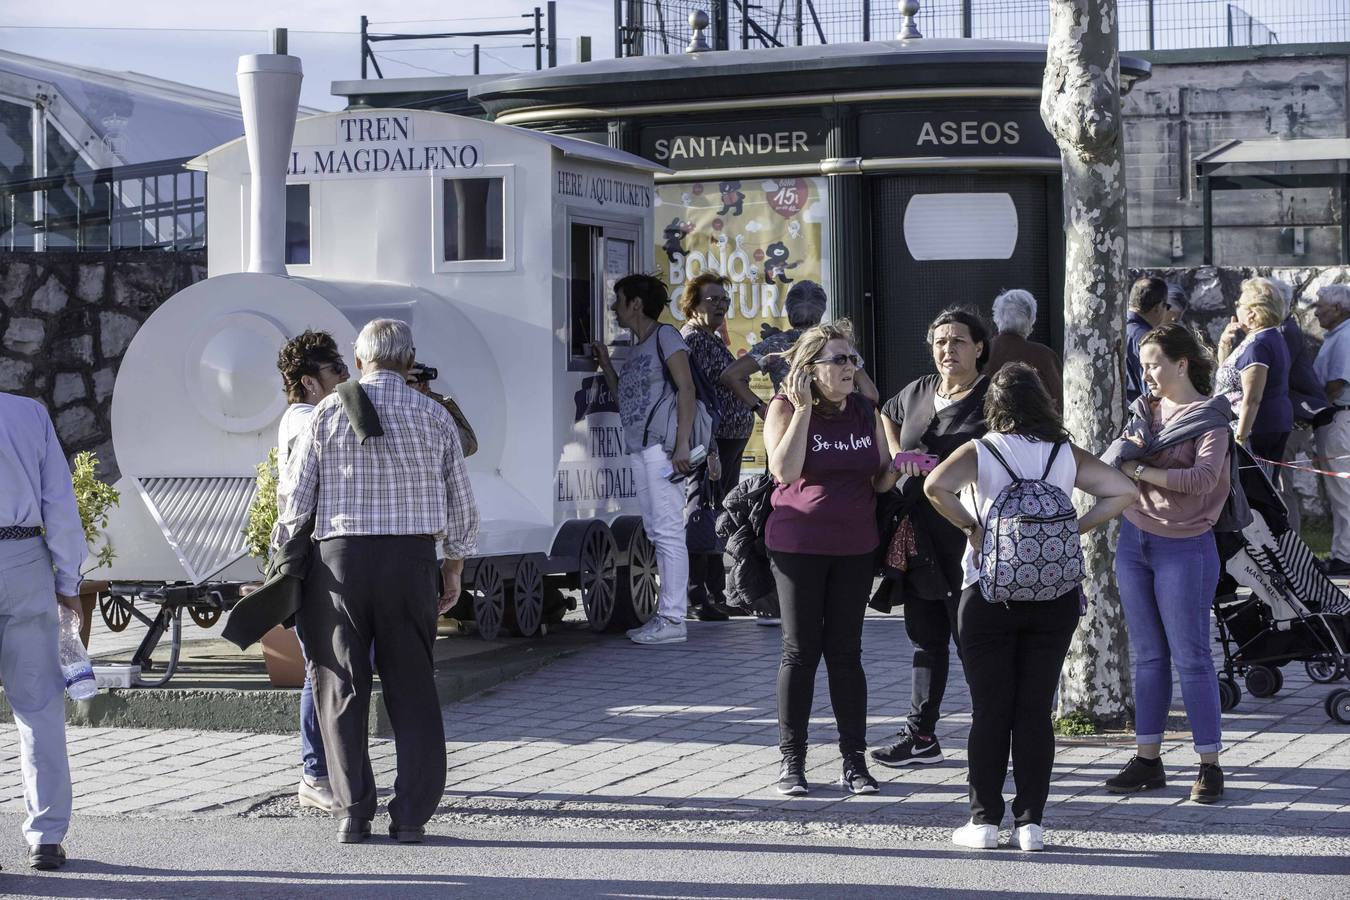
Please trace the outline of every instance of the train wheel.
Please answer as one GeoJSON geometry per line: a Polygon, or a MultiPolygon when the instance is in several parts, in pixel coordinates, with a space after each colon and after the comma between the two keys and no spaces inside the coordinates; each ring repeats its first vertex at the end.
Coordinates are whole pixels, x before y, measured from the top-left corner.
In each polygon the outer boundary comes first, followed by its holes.
{"type": "Polygon", "coordinates": [[[604,522],[594,521],[587,525],[582,537],[578,558],[578,578],[583,604],[590,627],[594,632],[603,632],[615,625],[617,582],[617,547],[609,527],[604,522]]]}
{"type": "Polygon", "coordinates": [[[201,608],[194,606],[189,608],[189,614],[193,621],[201,628],[210,628],[218,621],[221,615],[221,610],[214,608],[201,608]]]}
{"type": "Polygon", "coordinates": [[[480,637],[486,640],[495,640],[500,634],[505,616],[505,586],[503,576],[497,564],[491,560],[482,560],[476,569],[472,591],[474,617],[480,637]]]}
{"type": "Polygon", "coordinates": [[[544,582],[542,572],[536,560],[527,557],[522,559],[515,570],[512,593],[512,607],[515,630],[522,636],[532,636],[538,631],[543,618],[544,606],[544,582]]]}
{"type": "Polygon", "coordinates": [[[1229,711],[1237,707],[1241,699],[1241,691],[1236,682],[1230,678],[1225,677],[1219,679],[1219,688],[1220,702],[1222,711],[1229,711]]]}
{"type": "Polygon", "coordinates": [[[1324,705],[1327,713],[1331,719],[1341,724],[1350,724],[1350,690],[1340,689],[1331,693],[1327,698],[1324,705]]]}
{"type": "Polygon", "coordinates": [[[1279,687],[1278,679],[1278,671],[1262,664],[1250,667],[1245,677],[1245,684],[1247,689],[1254,697],[1263,698],[1274,696],[1277,692],[1279,687]]]}
{"type": "Polygon", "coordinates": [[[99,608],[106,625],[113,633],[120,633],[126,629],[130,621],[133,601],[123,597],[105,594],[99,598],[99,608]]]}
{"type": "Polygon", "coordinates": [[[614,533],[627,563],[620,567],[618,574],[617,615],[626,626],[644,625],[656,612],[659,596],[659,574],[655,548],[647,534],[640,518],[634,517],[616,522],[614,533]]]}
{"type": "Polygon", "coordinates": [[[1343,677],[1344,671],[1340,663],[1327,660],[1315,660],[1305,663],[1305,670],[1312,681],[1322,684],[1332,683],[1343,677]]]}

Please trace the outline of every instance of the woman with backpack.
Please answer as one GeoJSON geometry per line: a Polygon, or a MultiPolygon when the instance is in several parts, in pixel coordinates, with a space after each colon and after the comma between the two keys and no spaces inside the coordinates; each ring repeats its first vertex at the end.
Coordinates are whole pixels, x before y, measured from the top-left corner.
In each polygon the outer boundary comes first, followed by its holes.
{"type": "Polygon", "coordinates": [[[660,587],[657,613],[643,626],[627,633],[636,644],[651,645],[684,642],[687,637],[685,621],[689,572],[684,525],[684,484],[669,480],[673,473],[687,474],[695,468],[691,461],[691,439],[699,406],[690,369],[688,347],[675,329],[657,320],[669,299],[663,282],[646,274],[632,274],[615,283],[612,309],[620,325],[631,332],[634,339],[621,373],[616,373],[604,342],[591,344],[598,365],[619,405],[624,437],[645,529],[656,548],[660,587]]]}
{"type": "Polygon", "coordinates": [[[1024,363],[1010,363],[992,376],[983,407],[989,434],[962,446],[928,476],[923,489],[935,509],[967,537],[957,629],[973,706],[968,748],[971,819],[953,833],[953,843],[975,849],[996,848],[1005,806],[1002,791],[1011,751],[1017,793],[1012,802],[1016,844],[1024,851],[1043,850],[1042,814],[1048,795],[1055,749],[1051,711],[1061,672],[1081,611],[1082,554],[1077,538],[1119,515],[1133,501],[1137,490],[1127,477],[1073,444],[1036,372],[1024,363]],[[1069,499],[1075,487],[1098,501],[1079,517],[1069,499]],[[973,505],[959,495],[973,487],[973,505]]]}
{"type": "Polygon", "coordinates": [[[742,453],[753,430],[754,411],[739,400],[730,388],[719,382],[721,374],[735,361],[723,337],[729,300],[726,290],[729,279],[715,272],[704,272],[687,281],[680,298],[680,308],[687,322],[680,331],[689,349],[690,362],[696,376],[700,375],[714,389],[718,413],[709,467],[686,481],[686,515],[690,573],[689,604],[693,616],[704,621],[726,621],[730,615],[725,605],[726,577],[721,550],[717,548],[713,525],[725,497],[740,480],[742,453]],[[720,462],[720,478],[713,473],[720,462]]]}
{"type": "Polygon", "coordinates": [[[807,794],[806,769],[807,736],[817,667],[824,656],[843,761],[841,784],[851,793],[874,793],[879,787],[865,766],[867,689],[861,658],[862,626],[872,580],[873,555],[879,541],[875,515],[875,494],[890,490],[899,474],[892,468],[876,406],[853,388],[859,360],[847,320],[808,329],[791,350],[791,367],[766,417],[764,435],[769,471],[777,481],[764,533],[782,613],[782,658],[776,682],[782,764],[776,790],[785,795],[807,794]]]}
{"type": "Polygon", "coordinates": [[[1216,362],[1190,329],[1174,323],[1149,331],[1140,344],[1140,359],[1149,393],[1135,402],[1125,437],[1110,449],[1107,459],[1122,455],[1120,445],[1129,443],[1138,449],[1124,453],[1120,468],[1140,485],[1139,497],[1124,514],[1115,566],[1134,668],[1136,755],[1104,785],[1112,793],[1130,793],[1163,787],[1167,781],[1160,759],[1161,742],[1172,697],[1172,666],[1175,662],[1200,768],[1190,796],[1195,802],[1212,803],[1223,795],[1223,774],[1216,761],[1221,747],[1220,702],[1210,643],[1210,611],[1221,570],[1214,530],[1227,504],[1236,472],[1230,425],[1234,413],[1226,396],[1209,397],[1216,362]]]}

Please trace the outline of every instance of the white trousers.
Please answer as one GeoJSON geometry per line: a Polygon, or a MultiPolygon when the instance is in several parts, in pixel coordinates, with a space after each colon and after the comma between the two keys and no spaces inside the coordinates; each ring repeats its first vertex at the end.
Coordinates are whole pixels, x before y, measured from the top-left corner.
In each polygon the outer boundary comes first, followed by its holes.
{"type": "Polygon", "coordinates": [[[660,586],[657,614],[672,620],[683,621],[687,609],[689,570],[684,518],[685,495],[683,482],[671,483],[668,478],[672,471],[670,459],[659,444],[629,455],[629,461],[635,477],[636,492],[646,532],[656,549],[660,586]]]}
{"type": "MultiPolygon", "coordinates": [[[[1317,468],[1335,472],[1350,472],[1350,459],[1334,459],[1350,455],[1350,411],[1340,411],[1335,414],[1332,422],[1316,430],[1316,444],[1319,460],[1317,468]]],[[[1342,561],[1350,562],[1350,479],[1323,476],[1333,526],[1332,557],[1342,561]]]]}
{"type": "Polygon", "coordinates": [[[41,537],[15,541],[0,541],[0,677],[14,714],[20,741],[20,760],[27,816],[23,831],[30,845],[61,843],[65,838],[72,810],[72,790],[65,738],[65,693],[58,653],[59,621],[51,557],[41,537]]]}

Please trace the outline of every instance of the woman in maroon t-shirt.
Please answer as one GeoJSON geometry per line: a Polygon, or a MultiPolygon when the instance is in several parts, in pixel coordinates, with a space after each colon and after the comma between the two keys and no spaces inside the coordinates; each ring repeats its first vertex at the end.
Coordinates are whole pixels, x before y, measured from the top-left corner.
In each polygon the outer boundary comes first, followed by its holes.
{"type": "Polygon", "coordinates": [[[783,653],[777,683],[782,767],[776,789],[783,794],[806,794],[805,764],[808,728],[816,670],[824,655],[843,759],[842,785],[852,793],[874,793],[879,787],[866,768],[866,681],[861,662],[862,625],[873,573],[873,555],[879,540],[875,517],[875,494],[892,488],[898,476],[890,464],[885,436],[875,406],[854,390],[858,360],[847,320],[814,327],[801,336],[790,353],[791,369],[767,414],[764,430],[769,469],[777,481],[765,533],[782,612],[783,653]]]}

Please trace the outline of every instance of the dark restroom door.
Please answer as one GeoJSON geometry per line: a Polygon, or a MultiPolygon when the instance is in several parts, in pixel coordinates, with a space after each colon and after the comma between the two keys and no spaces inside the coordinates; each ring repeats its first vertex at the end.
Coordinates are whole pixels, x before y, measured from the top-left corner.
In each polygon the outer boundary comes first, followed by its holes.
{"type": "MultiPolygon", "coordinates": [[[[1021,173],[953,175],[912,174],[877,176],[868,180],[872,222],[873,298],[875,362],[869,361],[884,401],[915,378],[935,372],[925,340],[927,325],[941,310],[953,305],[969,305],[989,318],[994,297],[1005,289],[1024,288],[1038,298],[1038,315],[1031,338],[1060,350],[1062,327],[1062,233],[1057,176],[1021,173]],[[956,225],[953,240],[923,243],[943,229],[923,227],[943,206],[944,198],[923,195],[969,194],[1008,195],[1016,217],[1016,237],[1010,258],[916,259],[914,254],[931,257],[945,242],[953,246],[964,243],[967,231],[993,227],[988,219],[975,218],[966,223],[949,219],[946,226],[956,225]],[[905,214],[916,197],[920,198],[907,240],[905,214]]],[[[986,197],[982,209],[1007,210],[1007,199],[986,197]]],[[[1008,226],[1006,214],[1000,227],[1008,226]]],[[[971,244],[983,243],[973,236],[971,244]]]]}

